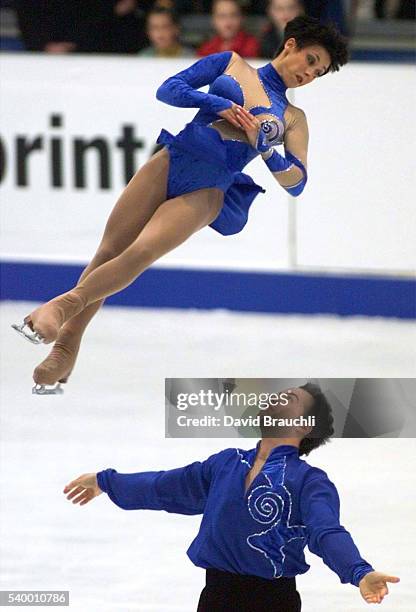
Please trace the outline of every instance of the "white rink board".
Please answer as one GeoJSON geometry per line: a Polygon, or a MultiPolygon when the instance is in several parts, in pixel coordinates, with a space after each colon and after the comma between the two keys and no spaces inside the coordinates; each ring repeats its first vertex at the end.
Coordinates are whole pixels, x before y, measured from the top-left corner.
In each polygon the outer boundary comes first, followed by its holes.
{"type": "MultiPolygon", "coordinates": [[[[414,183],[412,142],[414,95],[411,83],[415,76],[410,66],[371,64],[353,64],[337,73],[289,94],[307,113],[311,134],[308,186],[296,205],[276,183],[261,160],[255,160],[248,168],[254,179],[268,189],[253,205],[248,226],[237,236],[224,238],[208,228],[164,258],[162,265],[280,270],[289,268],[288,207],[297,206],[298,239],[297,256],[299,265],[333,269],[392,271],[410,271],[414,269],[415,254],[412,236],[415,232],[414,183]]],[[[84,56],[56,57],[2,54],[1,140],[6,158],[6,167],[0,187],[2,202],[2,255],[11,258],[87,261],[94,252],[108,215],[123,186],[122,153],[115,145],[123,125],[134,125],[136,137],[143,140],[144,148],[137,151],[136,166],[146,162],[161,126],[176,134],[193,115],[195,110],[172,108],[155,100],[155,90],[165,78],[189,65],[189,61],[84,56]],[[75,137],[85,138],[104,137],[110,149],[111,189],[98,189],[96,152],[90,152],[87,164],[87,188],[74,188],[73,141],[75,137]],[[16,187],[16,139],[19,135],[32,142],[38,135],[43,139],[42,150],[29,154],[29,187],[16,187]],[[63,144],[64,187],[50,187],[50,153],[52,136],[60,138],[63,144]],[[64,118],[62,127],[50,127],[50,116],[55,113],[64,118]]]]}
{"type": "Polygon", "coordinates": [[[415,236],[416,232],[416,210],[414,204],[416,188],[416,168],[414,150],[416,139],[416,123],[414,119],[416,104],[415,70],[411,66],[370,64],[352,64],[337,73],[296,91],[296,103],[307,111],[311,134],[309,164],[311,179],[298,210],[298,263],[302,265],[331,266],[335,267],[414,270],[416,262],[415,236]]]}

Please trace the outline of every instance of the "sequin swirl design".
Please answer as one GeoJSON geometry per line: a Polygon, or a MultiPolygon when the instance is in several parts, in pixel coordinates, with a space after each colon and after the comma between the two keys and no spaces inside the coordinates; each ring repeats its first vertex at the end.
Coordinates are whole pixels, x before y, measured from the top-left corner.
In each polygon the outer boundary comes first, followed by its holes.
{"type": "MultiPolygon", "coordinates": [[[[250,493],[247,500],[248,511],[253,519],[266,527],[263,531],[253,533],[246,538],[246,542],[251,549],[263,555],[271,565],[273,569],[273,577],[277,578],[283,575],[285,558],[285,545],[294,539],[306,540],[306,525],[290,525],[292,510],[292,495],[285,485],[286,457],[282,457],[273,467],[273,484],[266,472],[261,474],[266,484],[257,485],[250,493]]],[[[251,466],[243,457],[241,453],[237,450],[241,462],[251,466]]]]}
{"type": "Polygon", "coordinates": [[[284,505],[282,497],[271,490],[270,486],[266,485],[259,485],[253,489],[248,498],[248,509],[253,519],[260,523],[265,524],[273,523],[281,517],[284,505]]]}
{"type": "Polygon", "coordinates": [[[261,121],[261,130],[265,136],[265,139],[268,146],[271,147],[279,145],[283,143],[284,130],[284,126],[282,121],[276,117],[275,119],[270,120],[268,119],[261,121]]]}

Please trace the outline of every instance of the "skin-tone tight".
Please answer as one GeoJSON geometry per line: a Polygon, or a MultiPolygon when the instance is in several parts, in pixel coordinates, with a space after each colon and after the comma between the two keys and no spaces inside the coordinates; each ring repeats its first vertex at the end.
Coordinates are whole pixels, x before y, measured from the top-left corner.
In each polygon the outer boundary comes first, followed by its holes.
{"type": "Polygon", "coordinates": [[[87,305],[83,311],[69,319],[61,328],[51,353],[34,371],[34,381],[49,385],[69,375],[67,364],[71,362],[71,370],[77,354],[82,336],[88,324],[104,302],[105,297],[113,294],[128,286],[147,268],[155,261],[178,246],[194,233],[212,222],[217,216],[223,204],[223,191],[213,188],[203,189],[166,200],[166,190],[169,165],[169,153],[164,149],[154,155],[133,177],[121,195],[109,217],[100,245],[92,260],[83,272],[75,289],[86,301],[87,305]]]}

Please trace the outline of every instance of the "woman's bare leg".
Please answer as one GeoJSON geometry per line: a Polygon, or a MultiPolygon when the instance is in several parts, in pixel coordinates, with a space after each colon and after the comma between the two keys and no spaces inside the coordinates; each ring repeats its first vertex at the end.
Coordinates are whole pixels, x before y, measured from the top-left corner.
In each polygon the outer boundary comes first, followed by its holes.
{"type": "Polygon", "coordinates": [[[115,293],[130,285],[137,277],[155,261],[181,244],[194,233],[212,222],[217,216],[223,201],[223,193],[217,189],[203,189],[167,201],[160,206],[135,241],[122,253],[117,257],[99,267],[75,288],[88,303],[115,293]]]}
{"type": "Polygon", "coordinates": [[[167,201],[160,205],[134,242],[119,255],[95,269],[72,290],[58,297],[37,309],[31,315],[34,329],[47,339],[53,334],[53,330],[62,326],[65,317],[69,318],[75,310],[85,308],[91,304],[121,290],[130,284],[147,268],[156,260],[182,243],[195,232],[212,222],[217,216],[223,204],[223,193],[219,189],[209,188],[183,195],[167,201]]]}
{"type": "MultiPolygon", "coordinates": [[[[169,155],[167,150],[162,150],[154,155],[133,177],[122,193],[108,219],[101,242],[95,255],[89,264],[82,273],[78,282],[82,282],[92,271],[107,261],[117,256],[135,240],[160,204],[166,200],[166,189],[169,164],[169,155]]],[[[35,368],[33,376],[36,383],[41,384],[53,384],[58,381],[65,382],[75,363],[82,336],[88,324],[104,302],[104,298],[91,304],[77,315],[69,319],[60,330],[54,346],[46,359],[35,368]]]]}

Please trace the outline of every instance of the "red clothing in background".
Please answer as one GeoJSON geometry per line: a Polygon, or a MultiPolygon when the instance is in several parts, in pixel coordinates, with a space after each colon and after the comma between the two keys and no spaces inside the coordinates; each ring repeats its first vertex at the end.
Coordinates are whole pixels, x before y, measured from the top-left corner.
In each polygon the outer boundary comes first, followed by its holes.
{"type": "Polygon", "coordinates": [[[197,52],[198,56],[206,56],[214,53],[226,51],[234,51],[243,57],[248,57],[250,58],[259,56],[259,42],[255,37],[242,30],[230,41],[225,41],[218,36],[216,36],[201,45],[197,52]]]}

